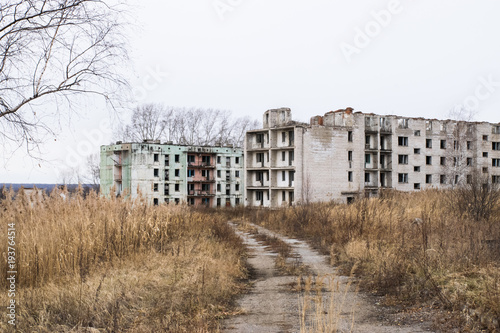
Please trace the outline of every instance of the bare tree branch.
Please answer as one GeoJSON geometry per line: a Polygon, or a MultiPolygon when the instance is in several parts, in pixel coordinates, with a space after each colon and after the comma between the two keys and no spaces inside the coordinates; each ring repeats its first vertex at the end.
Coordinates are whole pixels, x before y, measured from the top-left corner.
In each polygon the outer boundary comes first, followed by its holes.
{"type": "Polygon", "coordinates": [[[259,127],[259,123],[247,117],[232,119],[230,111],[212,109],[190,108],[179,108],[167,107],[157,104],[145,104],[134,109],[131,121],[118,135],[118,140],[141,142],[145,140],[156,140],[171,141],[177,144],[209,146],[218,145],[227,145],[231,144],[242,148],[246,131],[259,127]]]}
{"type": "Polygon", "coordinates": [[[102,96],[107,102],[111,102],[119,88],[128,85],[116,69],[121,60],[127,60],[127,54],[121,29],[121,19],[123,12],[116,6],[110,6],[103,0],[4,0],[0,8],[0,135],[3,140],[8,140],[26,146],[28,150],[42,140],[43,134],[52,133],[48,113],[36,113],[34,109],[41,110],[40,105],[35,103],[57,102],[58,95],[69,102],[68,110],[73,106],[73,95],[90,94],[102,96]]]}

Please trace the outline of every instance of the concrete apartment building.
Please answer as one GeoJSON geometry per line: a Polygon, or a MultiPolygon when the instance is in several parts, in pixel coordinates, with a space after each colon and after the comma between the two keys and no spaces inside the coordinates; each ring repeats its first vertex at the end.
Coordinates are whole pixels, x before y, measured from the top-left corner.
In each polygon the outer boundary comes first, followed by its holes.
{"type": "Polygon", "coordinates": [[[470,122],[389,116],[355,112],[350,108],[327,113],[323,116],[312,117],[309,124],[292,121],[290,109],[283,108],[265,111],[263,119],[263,128],[247,132],[245,143],[246,205],[274,207],[302,202],[334,200],[348,202],[360,195],[367,196],[377,195],[380,189],[389,188],[404,191],[416,191],[427,188],[449,187],[469,181],[480,174],[495,183],[500,183],[500,125],[483,122],[470,122]]]}
{"type": "Polygon", "coordinates": [[[103,194],[109,196],[114,186],[116,195],[129,195],[135,199],[140,192],[150,204],[175,203],[186,202],[191,205],[198,206],[203,205],[211,207],[224,206],[235,206],[244,203],[244,183],[243,152],[241,148],[223,147],[183,146],[149,141],[141,143],[124,143],[118,142],[113,145],[101,146],[101,160],[100,164],[101,190],[103,194]]]}

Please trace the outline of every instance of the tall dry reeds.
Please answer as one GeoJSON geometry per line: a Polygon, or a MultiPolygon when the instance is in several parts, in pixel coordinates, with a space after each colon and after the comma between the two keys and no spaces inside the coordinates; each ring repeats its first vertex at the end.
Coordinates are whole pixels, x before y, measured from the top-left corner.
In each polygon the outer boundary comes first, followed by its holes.
{"type": "Polygon", "coordinates": [[[362,278],[364,286],[383,294],[392,295],[404,302],[418,302],[434,300],[447,309],[455,310],[464,314],[464,325],[476,325],[493,328],[497,327],[500,314],[499,264],[500,258],[500,215],[497,202],[488,217],[480,219],[474,218],[451,204],[450,197],[456,194],[444,191],[429,190],[415,193],[386,192],[378,198],[361,199],[350,205],[330,203],[304,205],[291,208],[271,211],[261,210],[253,211],[252,220],[272,229],[298,237],[309,239],[316,247],[331,255],[332,263],[339,266],[347,273],[356,265],[356,274],[362,278]]]}
{"type": "MultiPolygon", "coordinates": [[[[28,197],[22,190],[15,197],[13,192],[4,190],[4,199],[0,201],[0,219],[2,239],[6,239],[7,223],[16,223],[17,298],[18,304],[17,330],[45,332],[76,330],[80,327],[92,327],[112,332],[172,331],[213,331],[218,325],[218,319],[231,309],[231,299],[240,291],[241,285],[238,280],[245,277],[246,271],[243,258],[244,250],[241,241],[233,232],[221,214],[188,209],[183,206],[170,206],[150,207],[142,200],[106,199],[92,192],[84,198],[83,193],[70,194],[63,190],[54,190],[49,196],[38,191],[28,197]]],[[[6,312],[0,313],[1,331],[15,331],[7,323],[6,312]]],[[[6,305],[8,293],[1,293],[0,302],[6,305]]],[[[1,260],[0,271],[7,272],[6,260],[1,260]]],[[[0,244],[0,251],[6,254],[6,240],[0,244]]],[[[6,291],[6,279],[1,279],[0,285],[6,291]]]]}

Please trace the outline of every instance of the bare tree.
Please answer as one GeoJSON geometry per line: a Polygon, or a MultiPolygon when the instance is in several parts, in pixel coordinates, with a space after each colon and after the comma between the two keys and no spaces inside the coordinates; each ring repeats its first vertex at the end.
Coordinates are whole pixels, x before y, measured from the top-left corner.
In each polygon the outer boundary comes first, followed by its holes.
{"type": "Polygon", "coordinates": [[[490,218],[498,207],[500,200],[500,188],[498,184],[492,182],[489,174],[483,174],[478,171],[480,170],[476,170],[471,173],[469,181],[457,187],[454,191],[450,191],[448,197],[453,208],[477,221],[490,218]]]}
{"type": "Polygon", "coordinates": [[[193,145],[227,145],[232,144],[236,146],[242,147],[246,131],[257,128],[260,123],[247,117],[235,118],[233,119],[229,111],[212,109],[190,108],[177,108],[167,107],[157,104],[146,104],[136,108],[133,113],[131,123],[125,127],[117,136],[118,140],[141,142],[145,140],[156,140],[171,141],[178,144],[193,145]]]}
{"type": "Polygon", "coordinates": [[[170,118],[173,111],[169,111],[159,104],[145,104],[135,108],[132,115],[131,124],[126,126],[123,135],[123,139],[127,141],[159,140],[163,139],[166,129],[167,131],[167,122],[164,120],[170,118]]]}
{"type": "Polygon", "coordinates": [[[57,120],[62,116],[58,108],[64,103],[72,110],[74,94],[97,94],[109,101],[118,87],[126,84],[116,69],[121,60],[127,58],[120,30],[121,11],[103,0],[3,0],[0,6],[0,134],[4,142],[12,142],[19,147],[25,145],[28,150],[43,140],[43,134],[53,134],[52,121],[57,120]],[[53,101],[56,110],[42,113],[41,104],[53,101]]]}
{"type": "Polygon", "coordinates": [[[95,185],[99,185],[100,183],[100,158],[99,153],[94,153],[96,154],[92,154],[87,157],[87,172],[88,174],[86,178],[88,183],[95,185]]]}

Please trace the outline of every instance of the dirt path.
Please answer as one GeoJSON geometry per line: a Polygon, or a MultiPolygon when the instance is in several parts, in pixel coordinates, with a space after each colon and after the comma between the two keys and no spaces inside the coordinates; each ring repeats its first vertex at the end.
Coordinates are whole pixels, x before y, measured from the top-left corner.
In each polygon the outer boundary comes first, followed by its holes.
{"type": "Polygon", "coordinates": [[[284,332],[300,332],[301,316],[309,332],[313,332],[312,326],[321,325],[336,328],[336,332],[400,332],[405,333],[430,332],[428,323],[399,326],[388,325],[386,321],[381,319],[383,310],[372,304],[361,294],[357,293],[347,277],[339,277],[335,275],[335,269],[328,264],[328,257],[320,254],[303,241],[287,238],[256,225],[251,225],[261,233],[278,238],[290,245],[296,255],[300,256],[302,263],[308,266],[314,279],[319,281],[323,278],[324,287],[317,297],[315,292],[307,295],[291,288],[298,285],[298,276],[281,276],[275,267],[275,261],[276,254],[268,250],[266,246],[258,242],[252,234],[238,230],[233,223],[237,233],[244,240],[249,252],[249,263],[254,271],[252,285],[252,289],[239,300],[239,305],[244,313],[226,320],[223,324],[223,332],[250,332],[261,333],[284,332]],[[299,315],[305,303],[308,309],[305,316],[299,315]],[[314,306],[322,302],[321,311],[314,311],[314,306]],[[333,293],[326,290],[329,285],[336,289],[333,293]]]}

